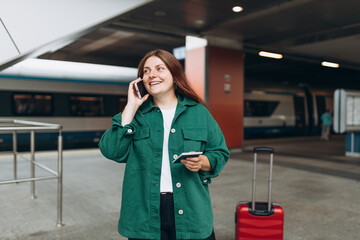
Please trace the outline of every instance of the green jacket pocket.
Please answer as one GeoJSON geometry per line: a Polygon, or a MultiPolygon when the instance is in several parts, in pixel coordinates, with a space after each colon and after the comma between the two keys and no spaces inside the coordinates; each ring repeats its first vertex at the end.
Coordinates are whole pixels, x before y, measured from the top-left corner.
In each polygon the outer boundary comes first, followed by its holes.
{"type": "Polygon", "coordinates": [[[188,127],[186,128],[182,128],[183,135],[184,139],[184,152],[195,151],[204,151],[207,140],[207,130],[206,128],[196,127],[188,127]]]}

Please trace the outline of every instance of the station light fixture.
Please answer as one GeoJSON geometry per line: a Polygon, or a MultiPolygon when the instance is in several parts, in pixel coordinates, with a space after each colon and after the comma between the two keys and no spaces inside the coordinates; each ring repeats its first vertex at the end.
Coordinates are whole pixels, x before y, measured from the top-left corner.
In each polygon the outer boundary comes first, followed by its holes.
{"type": "Polygon", "coordinates": [[[321,64],[322,66],[334,68],[339,68],[339,64],[338,63],[328,62],[327,61],[323,61],[321,64]]]}
{"type": "Polygon", "coordinates": [[[243,11],[243,8],[240,6],[234,6],[232,9],[232,11],[237,13],[243,11]]]}
{"type": "Polygon", "coordinates": [[[281,54],[269,52],[264,51],[260,51],[259,54],[259,56],[265,57],[278,59],[282,59],[283,57],[283,55],[281,54]]]}

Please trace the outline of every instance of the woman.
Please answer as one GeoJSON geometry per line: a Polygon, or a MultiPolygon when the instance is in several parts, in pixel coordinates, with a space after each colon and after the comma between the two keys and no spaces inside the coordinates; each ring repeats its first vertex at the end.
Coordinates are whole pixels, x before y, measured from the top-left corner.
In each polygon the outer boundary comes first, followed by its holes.
{"type": "Polygon", "coordinates": [[[172,54],[164,50],[155,50],[150,52],[140,61],[138,69],[138,79],[131,82],[129,86],[127,104],[123,112],[115,115],[112,121],[112,127],[104,133],[99,144],[100,150],[104,156],[120,163],[126,163],[123,185],[121,210],[118,230],[120,234],[131,239],[214,239],[212,210],[208,186],[212,178],[217,176],[223,168],[229,157],[229,153],[221,130],[201,100],[191,88],[186,78],[181,65],[172,54]],[[141,98],[137,97],[134,88],[134,84],[139,82],[141,77],[149,94],[141,98]],[[171,163],[182,152],[199,151],[204,153],[197,157],[187,158],[178,163],[171,163]]]}

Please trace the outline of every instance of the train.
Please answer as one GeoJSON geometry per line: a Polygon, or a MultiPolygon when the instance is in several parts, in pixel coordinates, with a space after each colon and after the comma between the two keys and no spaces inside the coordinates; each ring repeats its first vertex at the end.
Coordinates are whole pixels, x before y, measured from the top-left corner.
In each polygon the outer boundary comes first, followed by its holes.
{"type": "MultiPolygon", "coordinates": [[[[112,81],[60,78],[53,78],[4,75],[0,75],[0,119],[14,119],[59,124],[63,126],[62,132],[64,149],[81,148],[91,148],[96,147],[104,131],[110,126],[112,117],[117,113],[123,109],[127,101],[127,93],[128,85],[130,80],[118,82],[112,81]]],[[[40,132],[35,134],[35,150],[57,149],[57,133],[42,133],[40,132]]],[[[12,149],[12,133],[0,133],[0,151],[12,149]]],[[[29,141],[30,137],[28,133],[18,133],[18,151],[24,151],[29,150],[29,141]]]]}
{"type": "MultiPolygon", "coordinates": [[[[104,131],[110,126],[112,117],[123,109],[127,102],[127,95],[128,85],[131,80],[118,82],[114,81],[54,78],[2,75],[0,77],[0,119],[16,119],[59,124],[63,125],[63,149],[82,148],[91,148],[96,147],[104,131]]],[[[333,92],[328,89],[311,89],[305,86],[288,86],[272,84],[262,84],[252,80],[252,84],[246,84],[244,94],[244,139],[316,135],[320,134],[320,116],[326,109],[333,110],[333,92]]],[[[56,149],[57,145],[56,133],[35,133],[36,150],[56,149]]],[[[12,133],[0,133],[0,151],[12,150],[12,133]]],[[[18,151],[29,151],[29,133],[18,133],[18,151]]]]}
{"type": "Polygon", "coordinates": [[[244,139],[283,137],[300,136],[312,136],[321,134],[321,115],[327,110],[333,113],[333,97],[334,89],[314,87],[302,84],[277,83],[255,80],[251,81],[249,80],[245,82],[244,101],[244,139]]]}

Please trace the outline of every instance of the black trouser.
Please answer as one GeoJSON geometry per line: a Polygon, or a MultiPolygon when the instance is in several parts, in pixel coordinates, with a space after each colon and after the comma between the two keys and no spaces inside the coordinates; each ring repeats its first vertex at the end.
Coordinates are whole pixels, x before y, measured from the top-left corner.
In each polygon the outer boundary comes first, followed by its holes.
{"type": "MultiPolygon", "coordinates": [[[[162,192],[160,200],[160,207],[161,229],[161,240],[176,240],[175,220],[174,211],[174,206],[173,197],[172,193],[168,193],[164,194],[162,192]]],[[[215,237],[214,230],[211,235],[207,238],[202,240],[216,240],[215,237]]],[[[128,239],[131,240],[146,240],[144,239],[128,239]]],[[[192,239],[195,240],[197,239],[192,239]]]]}

